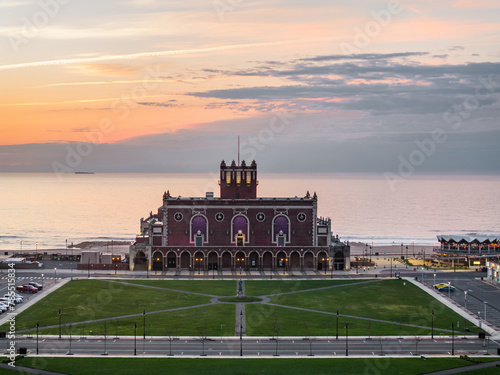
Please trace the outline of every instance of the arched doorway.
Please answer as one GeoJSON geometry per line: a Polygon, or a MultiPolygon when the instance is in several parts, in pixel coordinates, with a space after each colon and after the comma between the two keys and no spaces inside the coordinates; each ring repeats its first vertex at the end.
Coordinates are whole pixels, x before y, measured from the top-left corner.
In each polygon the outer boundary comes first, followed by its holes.
{"type": "Polygon", "coordinates": [[[274,268],[272,266],[273,261],[272,258],[272,253],[267,251],[263,254],[263,259],[262,261],[264,270],[265,269],[270,269],[274,268]]]}
{"type": "Polygon", "coordinates": [[[218,270],[218,256],[216,252],[213,251],[209,253],[208,258],[208,270],[218,270]]]}
{"type": "Polygon", "coordinates": [[[337,270],[344,270],[345,268],[345,257],[343,252],[336,252],[334,258],[334,269],[337,270]]]}
{"type": "Polygon", "coordinates": [[[244,253],[241,251],[240,251],[236,253],[234,260],[234,265],[235,269],[245,269],[246,262],[246,258],[244,253]]]}
{"type": "Polygon", "coordinates": [[[185,251],[181,255],[181,268],[184,269],[189,269],[190,267],[190,253],[185,251]]]}
{"type": "Polygon", "coordinates": [[[328,270],[329,258],[326,253],[327,252],[321,251],[320,251],[317,256],[317,269],[318,271],[325,270],[325,271],[328,270]]]}
{"type": "Polygon", "coordinates": [[[304,268],[307,269],[314,269],[314,263],[313,254],[309,251],[307,251],[304,255],[304,261],[303,259],[304,268]]]}
{"type": "Polygon", "coordinates": [[[224,269],[231,269],[231,259],[232,261],[231,254],[227,251],[222,254],[221,264],[222,262],[221,268],[224,269]]]}
{"type": "Polygon", "coordinates": [[[290,266],[289,268],[290,270],[295,269],[299,269],[300,267],[300,256],[298,252],[296,251],[295,251],[291,253],[290,258],[290,266]]]}
{"type": "Polygon", "coordinates": [[[152,260],[153,259],[152,267],[154,271],[163,271],[163,255],[161,252],[157,251],[153,254],[152,260]]]}
{"type": "Polygon", "coordinates": [[[147,259],[145,253],[142,251],[140,251],[136,253],[134,260],[134,270],[146,270],[147,264],[147,259]]]}
{"type": "Polygon", "coordinates": [[[286,269],[288,259],[285,253],[286,252],[281,251],[277,253],[276,262],[276,268],[285,269],[286,269]]]}
{"type": "Polygon", "coordinates": [[[199,272],[200,272],[204,270],[204,266],[205,258],[203,252],[199,251],[198,250],[195,254],[193,261],[193,269],[198,271],[199,272]]]}
{"type": "Polygon", "coordinates": [[[171,251],[169,252],[168,252],[166,257],[167,259],[167,269],[176,269],[177,265],[177,257],[175,252],[171,251]]]}
{"type": "Polygon", "coordinates": [[[258,252],[254,251],[250,253],[249,258],[249,267],[252,268],[260,268],[260,261],[258,252]]]}

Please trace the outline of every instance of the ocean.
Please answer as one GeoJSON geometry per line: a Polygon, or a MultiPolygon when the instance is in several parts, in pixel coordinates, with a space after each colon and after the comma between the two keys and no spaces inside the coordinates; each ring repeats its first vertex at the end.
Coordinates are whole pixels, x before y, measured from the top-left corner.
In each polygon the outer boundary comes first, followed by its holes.
{"type": "MultiPolygon", "coordinates": [[[[332,218],[332,230],[340,239],[377,245],[406,244],[437,245],[437,234],[473,235],[477,234],[500,235],[500,176],[413,176],[392,185],[381,175],[295,174],[279,174],[259,173],[258,197],[286,197],[305,196],[307,191],[318,194],[319,215],[332,218]]],[[[163,192],[169,190],[172,196],[205,196],[205,192],[212,191],[219,196],[218,174],[74,174],[66,174],[59,180],[54,174],[0,173],[0,250],[24,250],[64,248],[67,240],[68,244],[86,241],[132,241],[139,230],[140,217],[147,217],[150,211],[156,212],[162,201],[163,192]]]]}

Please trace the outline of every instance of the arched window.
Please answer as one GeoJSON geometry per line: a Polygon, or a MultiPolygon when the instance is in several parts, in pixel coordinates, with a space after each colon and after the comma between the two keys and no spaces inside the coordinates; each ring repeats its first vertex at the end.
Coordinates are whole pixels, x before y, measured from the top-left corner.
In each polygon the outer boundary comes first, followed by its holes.
{"type": "MultiPolygon", "coordinates": [[[[242,215],[239,215],[233,218],[233,240],[237,242],[238,242],[237,236],[239,239],[240,237],[240,243],[241,241],[241,237],[243,236],[243,240],[244,242],[248,242],[248,221],[246,217],[242,215]]],[[[241,246],[243,244],[242,243],[239,245],[241,246]]]]}
{"type": "Polygon", "coordinates": [[[198,216],[193,217],[191,223],[191,241],[193,242],[197,242],[195,239],[201,235],[203,239],[203,243],[207,241],[207,221],[205,217],[201,215],[196,215],[198,216]]]}
{"type": "Polygon", "coordinates": [[[283,215],[279,215],[274,218],[273,225],[273,242],[276,242],[282,246],[284,246],[284,242],[290,242],[289,231],[289,221],[288,217],[283,215]]]}

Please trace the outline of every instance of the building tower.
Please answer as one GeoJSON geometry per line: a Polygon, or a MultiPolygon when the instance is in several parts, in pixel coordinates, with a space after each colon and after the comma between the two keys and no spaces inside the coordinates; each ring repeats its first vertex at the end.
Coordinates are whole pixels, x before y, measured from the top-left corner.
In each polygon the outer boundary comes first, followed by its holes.
{"type": "Polygon", "coordinates": [[[219,183],[220,187],[220,197],[223,199],[257,199],[257,187],[258,183],[257,176],[257,165],[255,161],[252,161],[251,165],[247,166],[244,159],[238,167],[233,159],[232,163],[228,167],[223,159],[220,165],[220,179],[219,183]]]}

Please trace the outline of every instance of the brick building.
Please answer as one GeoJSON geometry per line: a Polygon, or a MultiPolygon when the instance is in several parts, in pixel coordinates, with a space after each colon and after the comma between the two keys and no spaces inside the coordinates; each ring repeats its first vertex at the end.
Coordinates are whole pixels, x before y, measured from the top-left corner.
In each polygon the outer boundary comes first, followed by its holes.
{"type": "Polygon", "coordinates": [[[202,270],[222,270],[235,269],[256,270],[275,269],[298,270],[342,270],[349,267],[350,247],[331,235],[331,219],[317,216],[318,199],[316,193],[311,196],[308,191],[304,197],[282,198],[257,198],[257,166],[254,160],[248,167],[244,161],[238,166],[234,161],[228,166],[223,160],[220,165],[220,198],[210,192],[204,197],[181,198],[172,196],[168,190],[163,194],[163,203],[156,213],[141,221],[141,233],[130,247],[130,270],[177,270],[181,269],[202,270]]]}

